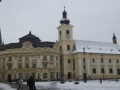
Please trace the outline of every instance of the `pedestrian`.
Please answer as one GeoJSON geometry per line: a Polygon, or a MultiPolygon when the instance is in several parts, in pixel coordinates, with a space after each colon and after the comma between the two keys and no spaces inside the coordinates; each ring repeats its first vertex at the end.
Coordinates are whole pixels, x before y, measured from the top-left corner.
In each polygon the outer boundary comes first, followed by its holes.
{"type": "Polygon", "coordinates": [[[19,81],[18,80],[19,86],[18,90],[20,89],[23,90],[23,81],[21,77],[19,81]]]}
{"type": "Polygon", "coordinates": [[[100,82],[102,85],[102,78],[100,76],[100,82]]]}
{"type": "Polygon", "coordinates": [[[9,81],[11,85],[11,80],[12,82],[11,77],[9,80],[9,81]]]}
{"type": "Polygon", "coordinates": [[[118,78],[116,78],[116,84],[118,82],[118,78]]]}
{"type": "Polygon", "coordinates": [[[27,86],[29,86],[29,90],[34,90],[35,86],[35,82],[33,78],[32,77],[31,75],[30,77],[27,81],[27,86]]]}

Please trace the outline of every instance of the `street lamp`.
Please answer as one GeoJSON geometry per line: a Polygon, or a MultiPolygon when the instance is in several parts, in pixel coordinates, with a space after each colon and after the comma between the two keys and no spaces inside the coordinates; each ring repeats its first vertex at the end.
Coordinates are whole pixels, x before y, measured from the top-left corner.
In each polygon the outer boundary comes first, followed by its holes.
{"type": "Polygon", "coordinates": [[[103,74],[103,80],[105,80],[104,75],[105,69],[104,71],[103,59],[103,55],[100,56],[102,56],[101,60],[102,60],[103,72],[102,70],[103,74]]]}
{"type": "Polygon", "coordinates": [[[83,60],[84,64],[83,68],[84,68],[83,76],[84,78],[84,82],[87,83],[86,73],[86,69],[85,60],[85,46],[83,49],[84,59],[83,60]]]}

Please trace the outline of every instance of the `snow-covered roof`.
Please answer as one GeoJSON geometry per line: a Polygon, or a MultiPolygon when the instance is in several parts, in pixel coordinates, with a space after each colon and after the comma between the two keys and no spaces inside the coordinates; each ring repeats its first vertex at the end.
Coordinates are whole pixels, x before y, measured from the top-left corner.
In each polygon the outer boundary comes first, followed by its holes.
{"type": "Polygon", "coordinates": [[[85,47],[85,52],[88,53],[98,53],[113,54],[120,54],[120,46],[119,45],[108,42],[104,42],[94,41],[80,40],[74,40],[74,43],[75,47],[73,51],[73,53],[82,52],[83,52],[83,48],[85,47]]]}

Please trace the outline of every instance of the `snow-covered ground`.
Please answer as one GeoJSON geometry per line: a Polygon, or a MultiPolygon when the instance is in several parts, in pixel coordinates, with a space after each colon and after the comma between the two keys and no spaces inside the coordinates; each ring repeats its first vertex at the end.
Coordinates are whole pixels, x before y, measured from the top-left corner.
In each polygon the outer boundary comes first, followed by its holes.
{"type": "Polygon", "coordinates": [[[83,83],[82,81],[78,84],[74,84],[74,80],[73,82],[66,82],[63,84],[62,84],[59,82],[36,82],[36,88],[40,90],[120,90],[120,83],[116,83],[115,81],[104,81],[101,85],[98,80],[93,80],[95,81],[88,81],[87,83],[83,83]]]}
{"type": "Polygon", "coordinates": [[[10,86],[6,84],[0,83],[0,88],[3,90],[17,90],[10,87],[10,86]]]}
{"type": "MultiPolygon", "coordinates": [[[[46,82],[36,82],[36,88],[39,90],[120,90],[120,82],[118,83],[117,83],[114,81],[106,81],[108,80],[102,82],[104,83],[100,84],[98,80],[93,80],[95,81],[88,81],[87,83],[83,83],[82,81],[78,84],[74,84],[74,80],[73,82],[64,82],[66,83],[62,84],[61,83],[56,81],[46,82]]],[[[17,90],[10,87],[10,86],[6,84],[0,83],[0,88],[4,90],[17,90]]],[[[23,83],[26,84],[26,82],[23,83]]]]}

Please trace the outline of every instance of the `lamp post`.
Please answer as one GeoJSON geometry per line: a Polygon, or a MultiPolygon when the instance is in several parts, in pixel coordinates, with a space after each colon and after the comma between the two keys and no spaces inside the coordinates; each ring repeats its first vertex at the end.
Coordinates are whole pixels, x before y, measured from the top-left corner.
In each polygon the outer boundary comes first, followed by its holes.
{"type": "Polygon", "coordinates": [[[103,55],[100,56],[102,56],[101,60],[102,60],[103,72],[103,80],[105,80],[104,77],[104,71],[105,73],[103,62],[103,55]]]}
{"type": "Polygon", "coordinates": [[[85,58],[85,46],[83,49],[84,58],[83,62],[84,60],[84,67],[83,65],[84,69],[83,75],[84,77],[84,82],[87,83],[86,73],[86,69],[85,58]]]}

